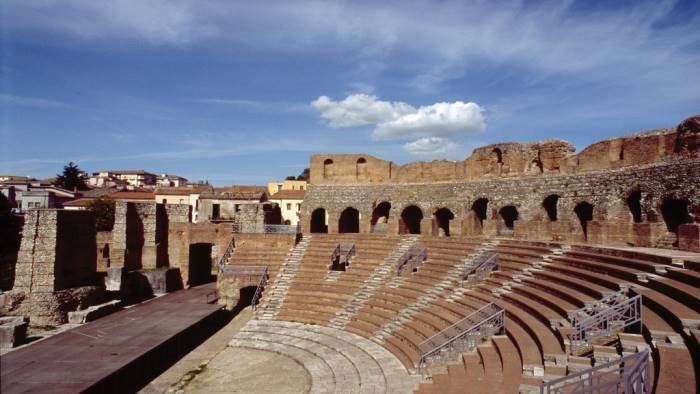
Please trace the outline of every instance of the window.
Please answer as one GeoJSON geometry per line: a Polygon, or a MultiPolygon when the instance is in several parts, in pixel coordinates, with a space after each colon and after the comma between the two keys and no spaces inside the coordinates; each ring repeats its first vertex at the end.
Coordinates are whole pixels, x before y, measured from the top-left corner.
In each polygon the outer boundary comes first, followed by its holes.
{"type": "Polygon", "coordinates": [[[234,206],[235,210],[235,212],[239,212],[240,210],[240,206],[239,204],[235,204],[234,206]]]}
{"type": "Polygon", "coordinates": [[[286,209],[289,210],[291,210],[292,205],[291,203],[287,203],[286,205],[286,209]]]}
{"type": "Polygon", "coordinates": [[[300,189],[298,190],[304,190],[304,186],[300,186],[300,189]]]}
{"type": "Polygon", "coordinates": [[[296,204],[297,210],[300,210],[301,206],[301,203],[298,203],[296,204]]]}
{"type": "Polygon", "coordinates": [[[163,204],[167,204],[167,199],[163,199],[162,202],[163,204]]]}
{"type": "Polygon", "coordinates": [[[282,189],[282,185],[278,184],[277,187],[277,191],[281,191],[282,189]]]}

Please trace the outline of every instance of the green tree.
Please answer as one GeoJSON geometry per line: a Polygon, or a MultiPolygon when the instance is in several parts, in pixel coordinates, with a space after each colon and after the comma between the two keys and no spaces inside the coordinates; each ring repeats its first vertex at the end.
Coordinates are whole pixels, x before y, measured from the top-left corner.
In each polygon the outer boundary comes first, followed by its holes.
{"type": "Polygon", "coordinates": [[[85,182],[82,172],[76,164],[70,161],[66,166],[64,166],[62,174],[57,174],[56,181],[55,179],[54,185],[67,190],[71,190],[75,189],[80,190],[87,190],[88,188],[85,182]]]}
{"type": "Polygon", "coordinates": [[[100,198],[94,200],[88,205],[88,209],[94,212],[96,223],[96,231],[111,231],[114,225],[115,203],[111,198],[100,197],[100,198]]]}
{"type": "Polygon", "coordinates": [[[287,180],[295,180],[296,178],[296,177],[292,175],[293,176],[288,176],[284,179],[287,180]]]}
{"type": "Polygon", "coordinates": [[[310,174],[310,170],[309,168],[305,168],[300,175],[297,176],[296,180],[303,180],[308,182],[309,180],[310,174]]]}

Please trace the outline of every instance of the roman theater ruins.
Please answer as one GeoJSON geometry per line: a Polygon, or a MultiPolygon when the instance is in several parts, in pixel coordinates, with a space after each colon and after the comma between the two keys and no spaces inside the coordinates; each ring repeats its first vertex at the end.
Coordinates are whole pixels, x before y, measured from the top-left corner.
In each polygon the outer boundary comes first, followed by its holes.
{"type": "MultiPolygon", "coordinates": [[[[700,116],[693,116],[673,128],[642,132],[596,142],[578,152],[565,140],[499,143],[478,148],[462,161],[415,162],[401,165],[365,154],[317,154],[310,157],[310,180],[297,226],[281,225],[277,206],[267,202],[231,207],[230,217],[188,222],[188,205],[165,205],[154,202],[117,202],[113,231],[95,232],[93,215],[88,211],[32,210],[26,215],[14,260],[3,259],[3,343],[12,343],[29,327],[73,325],[59,333],[2,354],[2,393],[50,390],[118,392],[131,391],[236,392],[391,393],[574,393],[578,392],[695,393],[700,381],[700,116]],[[155,387],[182,362],[209,351],[186,377],[155,387]]],[[[205,196],[215,206],[239,199],[234,191],[205,196]]]]}

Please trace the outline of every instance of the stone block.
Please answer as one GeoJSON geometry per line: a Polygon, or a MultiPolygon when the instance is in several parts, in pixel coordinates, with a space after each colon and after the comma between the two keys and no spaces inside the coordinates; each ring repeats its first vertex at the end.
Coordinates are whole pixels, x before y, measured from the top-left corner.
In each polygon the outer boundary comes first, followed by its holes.
{"type": "Polygon", "coordinates": [[[107,270],[107,274],[105,278],[105,289],[108,291],[121,291],[126,271],[123,267],[108,267],[107,270]]]}
{"type": "Polygon", "coordinates": [[[679,225],[678,230],[678,235],[679,249],[696,252],[700,252],[700,225],[693,223],[691,224],[685,224],[679,225]]]}
{"type": "Polygon", "coordinates": [[[12,348],[25,343],[28,325],[28,320],[20,316],[9,316],[5,317],[0,317],[0,348],[12,348]]]}
{"type": "Polygon", "coordinates": [[[68,322],[74,324],[83,324],[97,319],[122,309],[122,305],[120,300],[114,300],[102,304],[91,306],[86,309],[72,312],[68,312],[68,322]]]}

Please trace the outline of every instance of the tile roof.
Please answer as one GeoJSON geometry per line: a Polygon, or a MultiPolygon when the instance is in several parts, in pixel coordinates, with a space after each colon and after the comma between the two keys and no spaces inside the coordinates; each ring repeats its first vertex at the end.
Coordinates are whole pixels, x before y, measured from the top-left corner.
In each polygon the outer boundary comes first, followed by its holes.
{"type": "Polygon", "coordinates": [[[136,200],[141,201],[146,200],[155,201],[155,195],[153,192],[135,191],[121,191],[110,194],[109,197],[116,200],[136,200]]]}
{"type": "Polygon", "coordinates": [[[300,200],[304,199],[305,194],[305,190],[281,190],[274,194],[270,198],[271,200],[280,199],[285,199],[300,200]]]}

